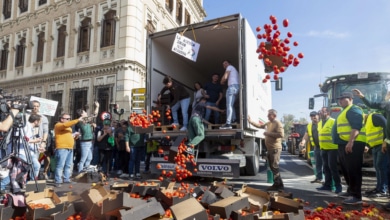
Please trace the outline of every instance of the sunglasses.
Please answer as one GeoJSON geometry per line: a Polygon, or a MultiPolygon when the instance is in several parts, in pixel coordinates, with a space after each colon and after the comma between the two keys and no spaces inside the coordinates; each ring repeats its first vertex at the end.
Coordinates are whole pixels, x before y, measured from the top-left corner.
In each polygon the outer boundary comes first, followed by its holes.
{"type": "Polygon", "coordinates": [[[72,118],[61,118],[65,120],[70,120],[72,118]]]}

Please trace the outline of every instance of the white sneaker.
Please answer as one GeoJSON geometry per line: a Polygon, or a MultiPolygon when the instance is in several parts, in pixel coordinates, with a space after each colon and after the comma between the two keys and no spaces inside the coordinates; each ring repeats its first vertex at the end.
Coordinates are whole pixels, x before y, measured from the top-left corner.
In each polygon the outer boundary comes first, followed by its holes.
{"type": "Polygon", "coordinates": [[[123,173],[118,177],[123,178],[129,177],[129,175],[125,173],[123,173]]]}
{"type": "Polygon", "coordinates": [[[182,131],[187,131],[187,128],[185,127],[183,127],[179,130],[182,131]]]}
{"type": "Polygon", "coordinates": [[[130,178],[134,178],[134,174],[132,174],[131,173],[130,178]]]}
{"type": "Polygon", "coordinates": [[[178,126],[180,125],[176,123],[172,123],[171,126],[178,126]]]}

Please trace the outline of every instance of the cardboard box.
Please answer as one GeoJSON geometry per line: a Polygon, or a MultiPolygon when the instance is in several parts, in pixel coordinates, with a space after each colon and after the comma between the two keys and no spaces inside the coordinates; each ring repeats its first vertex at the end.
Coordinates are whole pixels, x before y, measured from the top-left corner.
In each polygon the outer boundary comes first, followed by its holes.
{"type": "Polygon", "coordinates": [[[226,186],[214,185],[210,187],[209,191],[213,192],[215,194],[221,198],[226,198],[236,195],[226,186]]]}
{"type": "Polygon", "coordinates": [[[209,208],[209,205],[214,203],[218,200],[216,195],[214,193],[207,190],[204,193],[200,202],[205,208],[209,208]]]}
{"type": "Polygon", "coordinates": [[[108,198],[104,199],[102,204],[103,209],[102,210],[105,215],[120,217],[120,215],[119,211],[122,209],[126,210],[146,203],[146,200],[134,198],[131,198],[129,193],[125,192],[117,193],[112,191],[108,197],[108,198]]]}
{"type": "Polygon", "coordinates": [[[246,208],[249,208],[249,204],[248,197],[243,197],[233,196],[221,200],[209,205],[210,214],[213,215],[218,214],[223,218],[229,218],[229,217],[233,211],[235,211],[246,208]]]}
{"type": "Polygon", "coordinates": [[[128,210],[123,210],[123,209],[119,211],[121,219],[145,219],[154,216],[159,216],[157,217],[163,216],[165,212],[163,208],[159,202],[154,198],[150,198],[148,201],[143,204],[134,207],[128,210]]]}
{"type": "Polygon", "coordinates": [[[99,184],[92,187],[92,188],[81,193],[80,196],[86,203],[88,207],[92,207],[93,204],[96,204],[101,202],[106,198],[109,196],[109,192],[101,185],[99,184]]]}
{"type": "Polygon", "coordinates": [[[144,128],[141,126],[135,126],[131,124],[131,121],[129,124],[133,130],[135,134],[139,134],[152,133],[154,129],[154,125],[150,125],[149,127],[145,128],[144,128]]]}
{"type": "Polygon", "coordinates": [[[252,220],[256,218],[258,216],[262,216],[262,211],[255,212],[241,211],[233,211],[230,217],[233,220],[252,220]]]}
{"type": "Polygon", "coordinates": [[[185,194],[183,197],[175,196],[173,195],[177,194],[175,189],[162,189],[158,191],[157,190],[156,196],[157,200],[161,202],[164,208],[166,209],[174,205],[184,201],[192,197],[187,193],[185,192],[180,192],[185,194]]]}
{"type": "Polygon", "coordinates": [[[26,197],[27,211],[27,219],[36,219],[44,217],[49,217],[50,215],[61,211],[64,210],[64,204],[63,202],[62,204],[60,199],[54,191],[53,189],[46,188],[43,192],[34,193],[36,192],[29,192],[26,197]],[[47,208],[42,207],[38,208],[39,207],[33,207],[32,203],[33,204],[43,204],[47,206],[47,208]]]}
{"type": "Polygon", "coordinates": [[[248,200],[250,204],[250,207],[248,211],[252,212],[253,211],[260,211],[264,212],[267,211],[270,204],[270,196],[267,192],[263,191],[243,185],[241,190],[236,191],[236,194],[241,197],[248,197],[248,200]]]}
{"type": "Polygon", "coordinates": [[[6,207],[4,205],[0,204],[0,219],[14,219],[18,216],[20,217],[24,216],[24,215],[26,211],[26,207],[15,207],[11,205],[10,205],[6,207]]]}
{"type": "Polygon", "coordinates": [[[46,187],[46,180],[37,180],[37,184],[35,181],[28,181],[26,185],[26,192],[31,192],[29,191],[38,192],[43,192],[46,187]],[[37,189],[38,186],[38,191],[37,189]]]}
{"type": "Polygon", "coordinates": [[[159,189],[159,183],[155,182],[136,182],[138,183],[133,183],[132,186],[131,193],[136,193],[140,195],[141,196],[149,195],[154,196],[157,192],[159,189]]]}
{"type": "Polygon", "coordinates": [[[299,213],[284,213],[276,215],[274,215],[272,211],[266,212],[262,214],[264,215],[258,215],[254,218],[252,219],[259,220],[273,220],[277,219],[282,220],[305,220],[304,212],[301,208],[298,212],[299,213]]]}
{"type": "Polygon", "coordinates": [[[175,219],[186,220],[203,220],[208,219],[208,215],[206,211],[202,205],[194,198],[191,198],[172,206],[170,208],[175,219]]]}
{"type": "Polygon", "coordinates": [[[110,190],[117,190],[127,192],[131,192],[132,187],[133,185],[129,183],[118,183],[116,182],[111,185],[110,186],[110,190]]]}
{"type": "Polygon", "coordinates": [[[303,208],[301,204],[298,202],[294,200],[286,198],[280,196],[276,196],[272,198],[271,199],[271,209],[273,210],[277,210],[284,213],[295,212],[293,213],[298,213],[299,209],[301,209],[303,208]]]}
{"type": "Polygon", "coordinates": [[[66,219],[70,216],[74,215],[76,212],[74,204],[66,202],[64,206],[64,210],[60,211],[62,212],[55,213],[51,215],[50,214],[50,219],[53,220],[62,220],[66,219]]]}

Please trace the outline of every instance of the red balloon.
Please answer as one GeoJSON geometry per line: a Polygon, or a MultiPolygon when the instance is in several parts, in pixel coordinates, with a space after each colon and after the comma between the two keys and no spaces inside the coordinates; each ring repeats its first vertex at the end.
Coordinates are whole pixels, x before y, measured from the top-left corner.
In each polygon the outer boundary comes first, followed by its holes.
{"type": "Polygon", "coordinates": [[[289,23],[288,19],[284,19],[283,21],[283,25],[284,27],[288,27],[289,23]]]}

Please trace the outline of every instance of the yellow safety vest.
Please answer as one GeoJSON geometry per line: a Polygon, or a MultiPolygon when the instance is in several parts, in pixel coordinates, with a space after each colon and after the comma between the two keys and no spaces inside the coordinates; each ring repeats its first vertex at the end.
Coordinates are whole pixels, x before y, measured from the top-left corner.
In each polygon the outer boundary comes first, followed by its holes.
{"type": "Polygon", "coordinates": [[[310,122],[307,126],[307,131],[312,148],[313,147],[315,146],[314,140],[312,132],[312,122],[310,122]]]}
{"type": "MultiPolygon", "coordinates": [[[[350,133],[352,129],[347,119],[346,115],[349,110],[352,106],[351,104],[350,106],[346,107],[340,114],[337,119],[337,125],[336,123],[337,128],[337,132],[340,138],[341,139],[348,142],[350,137],[350,133]]],[[[362,142],[366,143],[365,130],[364,126],[363,126],[355,140],[358,141],[362,142]]],[[[363,122],[363,118],[362,116],[362,120],[363,122]]]]}
{"type": "Polygon", "coordinates": [[[338,145],[333,143],[332,138],[332,128],[334,124],[335,120],[336,119],[330,118],[324,123],[326,124],[322,125],[322,120],[319,122],[318,127],[319,139],[320,149],[327,150],[329,150],[338,149],[338,145]]]}
{"type": "Polygon", "coordinates": [[[373,113],[372,113],[368,115],[367,120],[365,125],[366,133],[366,143],[371,147],[378,146],[376,145],[381,145],[383,142],[383,128],[374,126],[372,119],[372,117],[373,113]]]}

